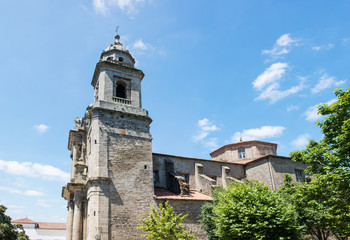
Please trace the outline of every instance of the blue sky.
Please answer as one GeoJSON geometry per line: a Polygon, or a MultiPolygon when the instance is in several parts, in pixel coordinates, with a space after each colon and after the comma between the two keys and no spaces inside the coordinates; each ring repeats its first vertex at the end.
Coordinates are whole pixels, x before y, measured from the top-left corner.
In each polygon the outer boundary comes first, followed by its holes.
{"type": "Polygon", "coordinates": [[[61,197],[61,188],[67,180],[70,166],[70,154],[67,149],[68,131],[74,127],[74,118],[82,116],[86,107],[93,101],[93,89],[90,84],[95,66],[103,49],[114,40],[115,29],[118,24],[122,43],[129,49],[137,62],[137,67],[145,73],[142,85],[143,107],[148,110],[153,121],[151,125],[154,152],[203,158],[209,158],[209,153],[222,145],[236,141],[242,136],[243,140],[254,139],[278,143],[278,154],[287,156],[291,150],[302,149],[310,138],[321,139],[320,131],[313,123],[319,119],[315,106],[320,103],[331,102],[334,98],[333,90],[337,87],[349,88],[350,34],[350,1],[217,1],[195,0],[191,1],[147,0],[79,0],[61,1],[41,0],[31,1],[19,0],[15,1],[3,0],[0,4],[0,67],[1,73],[0,102],[1,106],[0,123],[0,204],[5,204],[9,208],[7,213],[15,219],[27,216],[37,221],[66,221],[65,201],[61,197]]]}

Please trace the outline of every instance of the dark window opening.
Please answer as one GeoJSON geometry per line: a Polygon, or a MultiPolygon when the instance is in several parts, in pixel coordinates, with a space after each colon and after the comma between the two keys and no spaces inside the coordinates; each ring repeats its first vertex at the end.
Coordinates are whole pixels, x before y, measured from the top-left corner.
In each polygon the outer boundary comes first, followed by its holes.
{"type": "Polygon", "coordinates": [[[159,172],[160,171],[156,170],[154,171],[153,172],[153,179],[154,183],[159,183],[159,172]]]}
{"type": "Polygon", "coordinates": [[[113,59],[113,57],[107,57],[107,61],[112,61],[113,59]]]}
{"type": "Polygon", "coordinates": [[[239,148],[238,152],[239,154],[239,158],[245,158],[245,148],[239,148]]]}
{"type": "Polygon", "coordinates": [[[215,186],[217,183],[217,176],[213,175],[208,175],[208,177],[213,178],[211,179],[215,180],[215,186]]]}
{"type": "Polygon", "coordinates": [[[146,170],[147,169],[147,165],[144,165],[144,169],[146,170]]]}
{"type": "Polygon", "coordinates": [[[120,57],[117,59],[121,62],[123,62],[123,59],[124,58],[120,57]]]}
{"type": "Polygon", "coordinates": [[[297,181],[304,181],[305,179],[305,175],[303,170],[301,170],[295,169],[296,182],[297,181]]]}
{"type": "Polygon", "coordinates": [[[126,98],[126,90],[125,86],[124,86],[121,84],[117,84],[116,89],[116,97],[122,98],[126,98]]]}
{"type": "Polygon", "coordinates": [[[189,183],[189,173],[178,172],[177,174],[183,177],[184,178],[186,183],[189,183]]]}

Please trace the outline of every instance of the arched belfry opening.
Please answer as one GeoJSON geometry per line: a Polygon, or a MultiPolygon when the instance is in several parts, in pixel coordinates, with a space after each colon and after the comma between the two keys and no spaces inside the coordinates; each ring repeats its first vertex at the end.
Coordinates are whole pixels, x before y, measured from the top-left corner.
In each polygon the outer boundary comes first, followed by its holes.
{"type": "Polygon", "coordinates": [[[126,96],[126,88],[123,84],[119,83],[117,83],[116,88],[116,97],[120,98],[124,98],[125,100],[126,96]]]}

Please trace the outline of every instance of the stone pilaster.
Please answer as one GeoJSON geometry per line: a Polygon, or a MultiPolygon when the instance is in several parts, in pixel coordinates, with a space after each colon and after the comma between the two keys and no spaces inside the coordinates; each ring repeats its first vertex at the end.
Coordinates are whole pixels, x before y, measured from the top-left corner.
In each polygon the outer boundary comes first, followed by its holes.
{"type": "Polygon", "coordinates": [[[89,187],[87,194],[88,203],[87,206],[87,214],[88,218],[87,221],[87,239],[107,240],[111,239],[109,234],[110,230],[109,228],[110,222],[110,216],[109,211],[110,213],[109,204],[110,206],[109,198],[110,178],[98,178],[96,179],[90,179],[88,183],[89,187]]]}
{"type": "Polygon", "coordinates": [[[81,240],[82,238],[82,201],[80,200],[75,200],[74,203],[74,210],[72,236],[72,240],[81,240]]]}
{"type": "Polygon", "coordinates": [[[72,177],[73,183],[76,176],[76,170],[75,165],[77,164],[78,160],[78,144],[75,140],[73,143],[72,152],[73,169],[72,173],[72,177]]]}
{"type": "Polygon", "coordinates": [[[72,240],[72,234],[73,224],[74,208],[74,203],[73,201],[69,201],[67,207],[68,211],[67,222],[66,232],[67,232],[66,238],[68,238],[65,240],[72,240]]]}

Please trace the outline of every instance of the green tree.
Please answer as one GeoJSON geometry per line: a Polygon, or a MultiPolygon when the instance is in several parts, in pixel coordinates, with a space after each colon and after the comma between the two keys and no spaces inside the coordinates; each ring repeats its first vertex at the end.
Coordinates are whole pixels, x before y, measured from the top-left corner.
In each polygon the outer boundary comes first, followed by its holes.
{"type": "Polygon", "coordinates": [[[14,225],[11,224],[11,218],[5,214],[6,209],[8,208],[4,207],[6,206],[0,205],[0,239],[13,240],[27,240],[30,238],[23,232],[23,228],[22,225],[18,224],[14,225]]]}
{"type": "Polygon", "coordinates": [[[321,128],[323,135],[323,139],[319,141],[311,140],[305,149],[301,151],[295,151],[290,154],[292,160],[310,164],[308,171],[311,173],[329,173],[335,169],[342,167],[348,170],[350,169],[350,93],[350,88],[345,91],[341,89],[337,89],[334,91],[337,98],[335,102],[331,104],[323,104],[318,107],[318,113],[327,117],[323,120],[316,122],[317,125],[321,128]]]}
{"type": "Polygon", "coordinates": [[[220,239],[216,234],[217,229],[214,221],[214,215],[213,211],[215,203],[211,203],[207,202],[202,205],[200,217],[200,221],[202,225],[202,228],[206,231],[208,239],[211,240],[218,240],[220,239]]]}
{"type": "Polygon", "coordinates": [[[147,219],[141,219],[142,224],[138,225],[138,229],[144,230],[147,234],[144,234],[143,237],[154,240],[191,240],[196,238],[192,234],[191,236],[191,231],[185,231],[183,224],[184,220],[188,215],[176,214],[174,213],[173,208],[167,203],[169,202],[165,202],[164,206],[160,203],[158,212],[152,205],[151,207],[151,211],[147,219]]]}
{"type": "Polygon", "coordinates": [[[321,128],[324,137],[319,141],[311,140],[305,150],[291,152],[291,156],[292,160],[305,163],[310,165],[306,170],[314,175],[312,181],[301,184],[290,184],[286,185],[285,190],[289,191],[294,201],[294,204],[298,210],[300,223],[306,227],[306,232],[316,235],[320,239],[327,239],[329,234],[333,234],[339,239],[347,239],[350,235],[350,149],[350,88],[346,90],[338,89],[334,91],[337,98],[333,104],[323,104],[318,107],[318,113],[326,117],[322,120],[315,123],[321,128]]]}
{"type": "MultiPolygon", "coordinates": [[[[219,239],[227,240],[231,239],[244,240],[265,240],[299,239],[298,233],[299,229],[297,222],[297,216],[292,204],[288,203],[275,192],[270,191],[268,187],[263,184],[256,181],[247,180],[245,183],[234,182],[229,185],[227,189],[221,189],[213,195],[214,199],[212,207],[212,219],[215,226],[207,224],[213,224],[209,219],[202,219],[202,223],[206,224],[205,229],[209,229],[208,235],[212,235],[212,232],[215,231],[215,236],[219,239]]],[[[208,211],[208,207],[202,209],[202,211],[208,211]]],[[[202,218],[206,213],[202,212],[202,218]]]]}
{"type": "Polygon", "coordinates": [[[293,204],[298,214],[298,222],[303,228],[304,235],[312,237],[315,239],[326,240],[332,235],[339,239],[345,239],[349,236],[350,208],[349,200],[350,194],[350,187],[348,183],[350,175],[347,171],[338,170],[332,174],[324,174],[316,177],[311,180],[302,183],[298,182],[292,183],[288,180],[279,191],[279,192],[286,200],[293,204]]]}

